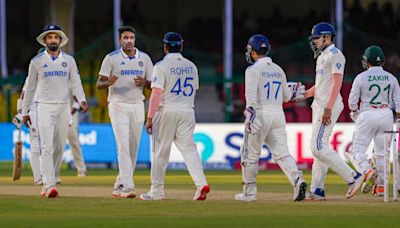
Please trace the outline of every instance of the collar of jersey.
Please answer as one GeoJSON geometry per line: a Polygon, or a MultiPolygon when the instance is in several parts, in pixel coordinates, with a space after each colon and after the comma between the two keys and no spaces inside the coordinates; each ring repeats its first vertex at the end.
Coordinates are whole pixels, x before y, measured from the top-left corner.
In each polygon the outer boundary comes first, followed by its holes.
{"type": "Polygon", "coordinates": [[[255,62],[272,62],[272,59],[270,57],[266,56],[264,57],[262,57],[256,60],[258,61],[255,62]]]}
{"type": "Polygon", "coordinates": [[[139,58],[139,50],[135,47],[134,49],[136,50],[135,54],[133,58],[128,56],[122,49],[121,47],[120,50],[120,51],[124,58],[128,58],[132,59],[135,58],[139,58]]]}
{"type": "Polygon", "coordinates": [[[367,69],[369,70],[376,70],[380,69],[380,70],[384,68],[380,66],[372,66],[367,69]]]}
{"type": "Polygon", "coordinates": [[[335,47],[335,45],[333,42],[332,44],[325,48],[322,52],[324,54],[329,53],[331,48],[335,47]]]}
{"type": "Polygon", "coordinates": [[[63,52],[61,49],[59,55],[58,54],[57,58],[53,59],[51,55],[48,53],[47,48],[44,52],[47,57],[51,60],[54,61],[58,59],[58,58],[62,58],[63,56],[63,52]]]}
{"type": "Polygon", "coordinates": [[[183,57],[181,53],[170,53],[166,54],[164,58],[176,58],[183,57]]]}

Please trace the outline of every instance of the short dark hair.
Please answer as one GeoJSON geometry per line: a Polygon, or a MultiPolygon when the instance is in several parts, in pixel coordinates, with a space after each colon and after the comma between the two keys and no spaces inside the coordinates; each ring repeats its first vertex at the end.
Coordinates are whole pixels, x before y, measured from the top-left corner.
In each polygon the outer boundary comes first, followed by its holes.
{"type": "Polygon", "coordinates": [[[131,26],[121,26],[118,30],[119,34],[119,38],[121,38],[122,33],[127,31],[130,32],[131,32],[135,34],[136,33],[135,29],[131,26]]]}
{"type": "Polygon", "coordinates": [[[260,50],[253,50],[255,51],[257,55],[265,55],[263,56],[267,55],[268,51],[268,49],[263,47],[264,48],[260,48],[260,50]]]}
{"type": "Polygon", "coordinates": [[[181,45],[175,46],[171,46],[167,44],[166,45],[167,50],[171,53],[177,53],[181,52],[181,47],[182,47],[181,45]]]}

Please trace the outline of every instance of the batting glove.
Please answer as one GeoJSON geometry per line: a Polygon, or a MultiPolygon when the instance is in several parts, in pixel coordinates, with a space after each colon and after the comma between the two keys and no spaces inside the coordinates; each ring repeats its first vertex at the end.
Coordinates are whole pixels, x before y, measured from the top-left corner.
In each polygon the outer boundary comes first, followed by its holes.
{"type": "Polygon", "coordinates": [[[260,129],[261,125],[259,121],[256,117],[256,111],[252,108],[254,107],[249,107],[245,109],[244,114],[246,118],[245,119],[245,131],[251,134],[256,134],[260,129]]]}
{"type": "Polygon", "coordinates": [[[353,121],[354,122],[356,122],[356,120],[360,113],[361,112],[357,109],[358,110],[351,111],[349,115],[350,117],[353,121]]]}
{"type": "Polygon", "coordinates": [[[298,101],[304,99],[306,91],[305,88],[305,86],[300,83],[302,82],[287,82],[288,86],[292,94],[290,101],[298,101]]]}
{"type": "Polygon", "coordinates": [[[14,125],[18,128],[21,128],[22,124],[22,115],[21,113],[17,113],[13,118],[12,121],[14,125]]]}

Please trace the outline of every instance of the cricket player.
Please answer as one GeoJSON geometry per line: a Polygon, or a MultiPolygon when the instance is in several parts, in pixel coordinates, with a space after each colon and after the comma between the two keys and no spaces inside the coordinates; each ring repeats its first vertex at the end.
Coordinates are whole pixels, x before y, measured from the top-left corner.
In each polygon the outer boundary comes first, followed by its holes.
{"type": "MultiPolygon", "coordinates": [[[[43,183],[42,176],[40,168],[40,152],[39,137],[37,123],[37,104],[34,102],[30,105],[28,114],[29,114],[31,121],[31,126],[29,130],[30,136],[30,155],[29,159],[33,175],[34,183],[36,185],[42,185],[43,183]]],[[[27,79],[26,79],[19,99],[17,101],[17,113],[13,119],[13,123],[19,128],[22,123],[22,116],[23,102],[27,79]]]]}
{"type": "Polygon", "coordinates": [[[27,79],[22,111],[23,121],[28,128],[32,123],[28,111],[33,101],[37,103],[37,121],[41,151],[40,158],[40,164],[44,186],[40,194],[49,198],[57,197],[58,193],[56,186],[55,172],[53,162],[56,157],[64,151],[68,129],[68,124],[70,109],[70,97],[69,86],[71,85],[72,89],[78,100],[83,111],[87,111],[87,105],[77,66],[74,58],[59,49],[64,46],[68,41],[67,37],[58,25],[50,24],[44,28],[44,30],[36,39],[40,44],[46,47],[45,51],[39,54],[31,60],[27,79]]]}
{"type": "Polygon", "coordinates": [[[180,34],[173,32],[167,32],[163,38],[165,57],[155,65],[152,77],[152,89],[146,126],[148,133],[152,135],[152,144],[151,187],[149,192],[140,195],[141,200],[161,200],[165,198],[164,187],[164,183],[165,175],[169,159],[172,142],[173,141],[182,154],[188,170],[197,188],[193,200],[205,200],[207,194],[210,190],[205,177],[199,155],[193,139],[193,134],[195,127],[194,99],[199,86],[198,74],[197,67],[190,61],[182,56],[183,44],[183,40],[180,34]]]}
{"type": "Polygon", "coordinates": [[[325,200],[325,189],[324,185],[328,167],[341,176],[348,184],[348,190],[345,198],[350,198],[355,195],[363,182],[364,176],[350,168],[348,164],[330,147],[330,138],[334,125],[344,107],[340,93],[343,77],[345,65],[345,58],[341,51],[334,46],[333,39],[336,33],[334,28],[330,23],[322,22],[315,25],[312,30],[311,35],[309,38],[311,48],[314,53],[314,58],[317,58],[316,69],[316,76],[315,85],[306,91],[305,98],[314,97],[312,105],[312,127],[311,150],[314,157],[314,161],[312,169],[312,180],[309,192],[306,197],[307,200],[325,200]]]}
{"type": "Polygon", "coordinates": [[[77,169],[77,175],[78,177],[82,177],[86,176],[86,171],[87,171],[85,163],[83,157],[81,147],[79,140],[79,115],[78,111],[80,110],[80,106],[75,96],[73,96],[71,104],[71,114],[70,118],[69,123],[68,139],[72,154],[74,163],[77,169]]]}
{"type": "Polygon", "coordinates": [[[351,111],[350,116],[355,123],[351,155],[351,160],[357,171],[365,175],[364,183],[362,188],[363,192],[368,192],[374,185],[374,191],[376,195],[383,191],[384,177],[384,162],[386,135],[384,132],[392,130],[394,121],[391,108],[394,103],[397,121],[400,117],[400,94],[399,83],[395,76],[383,69],[385,58],[383,51],[379,46],[370,46],[364,52],[362,59],[362,66],[366,70],[357,75],[353,82],[349,98],[349,107],[351,111]],[[370,164],[367,155],[367,149],[373,138],[374,142],[374,154],[377,174],[370,164]]]}
{"type": "Polygon", "coordinates": [[[97,84],[97,88],[102,89],[108,88],[108,105],[111,122],[116,141],[118,157],[119,174],[116,180],[112,194],[114,197],[131,198],[136,197],[135,186],[133,180],[133,176],[136,164],[138,150],[145,118],[143,87],[150,87],[151,74],[153,70],[153,65],[149,56],[135,47],[135,30],[130,26],[122,26],[119,30],[119,40],[121,48],[106,55],[102,63],[97,84]]]}
{"type": "Polygon", "coordinates": [[[244,112],[246,117],[245,124],[244,142],[241,148],[241,157],[243,188],[243,192],[235,195],[235,199],[241,201],[256,201],[257,188],[256,183],[256,177],[258,173],[258,163],[262,147],[265,142],[271,152],[273,158],[281,168],[289,180],[294,189],[293,201],[299,201],[304,200],[307,186],[303,178],[302,172],[298,170],[296,162],[289,152],[287,143],[286,124],[282,103],[290,101],[291,99],[298,100],[304,98],[305,89],[304,86],[299,86],[293,95],[288,85],[284,71],[267,56],[270,49],[270,44],[266,36],[259,34],[250,37],[247,45],[246,60],[252,65],[247,68],[245,74],[245,86],[246,108],[244,112]]]}

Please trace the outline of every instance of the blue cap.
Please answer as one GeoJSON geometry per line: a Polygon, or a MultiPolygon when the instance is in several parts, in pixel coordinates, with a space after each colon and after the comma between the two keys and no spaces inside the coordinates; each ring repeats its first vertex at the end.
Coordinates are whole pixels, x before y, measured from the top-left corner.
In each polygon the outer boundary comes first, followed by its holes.
{"type": "Polygon", "coordinates": [[[266,36],[260,34],[256,34],[256,35],[251,36],[249,40],[248,41],[248,45],[250,45],[252,50],[258,51],[262,49],[263,48],[267,48],[265,49],[270,50],[270,44],[266,36]]]}
{"type": "Polygon", "coordinates": [[[331,35],[333,38],[336,34],[336,33],[335,29],[332,24],[325,22],[321,22],[317,24],[312,28],[311,34],[312,35],[308,38],[311,39],[325,35],[331,35]]]}

